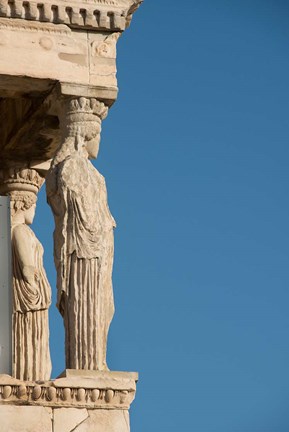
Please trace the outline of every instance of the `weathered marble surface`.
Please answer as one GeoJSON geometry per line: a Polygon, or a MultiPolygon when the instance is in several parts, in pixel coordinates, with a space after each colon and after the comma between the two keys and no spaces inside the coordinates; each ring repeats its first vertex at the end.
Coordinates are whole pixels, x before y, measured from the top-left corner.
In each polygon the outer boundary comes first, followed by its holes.
{"type": "Polygon", "coordinates": [[[34,169],[23,169],[11,168],[7,171],[0,170],[0,192],[10,197],[11,217],[12,260],[13,282],[13,373],[16,378],[23,380],[49,380],[51,371],[51,363],[49,345],[48,309],[51,303],[51,290],[43,264],[43,248],[33,232],[29,226],[33,221],[37,199],[36,195],[43,182],[43,178],[34,169]]]}
{"type": "Polygon", "coordinates": [[[130,23],[132,15],[144,0],[86,0],[85,2],[77,0],[46,0],[39,2],[28,0],[24,1],[20,0],[0,0],[0,15],[1,17],[32,21],[37,21],[43,23],[48,22],[58,24],[65,24],[74,28],[80,29],[87,28],[91,30],[124,30],[130,23]]]}
{"type": "Polygon", "coordinates": [[[104,409],[109,410],[120,409],[127,410],[134,399],[136,390],[136,383],[138,379],[138,373],[118,372],[82,371],[78,370],[72,371],[67,369],[61,377],[54,380],[38,382],[18,380],[7,375],[0,375],[0,404],[12,405],[14,404],[21,405],[42,406],[54,408],[73,408],[104,409]]]}
{"type": "Polygon", "coordinates": [[[94,410],[67,408],[58,408],[54,409],[42,407],[8,406],[0,406],[0,413],[1,431],[6,432],[130,432],[129,415],[128,411],[122,410],[108,411],[104,409],[94,410]]]}
{"type": "Polygon", "coordinates": [[[89,417],[88,410],[86,409],[72,408],[59,408],[53,410],[53,432],[70,432],[76,430],[77,426],[86,421],[89,417]]]}
{"type": "MultiPolygon", "coordinates": [[[[128,409],[135,396],[137,375],[103,372],[107,369],[106,360],[107,334],[114,310],[112,286],[113,246],[113,230],[115,223],[108,208],[105,181],[101,174],[93,168],[89,160],[97,156],[102,121],[117,97],[118,92],[116,76],[116,47],[119,36],[129,25],[133,14],[142,0],[63,0],[35,2],[28,0],[0,0],[0,168],[16,168],[20,171],[36,169],[38,173],[44,174],[52,157],[53,162],[47,181],[48,200],[53,210],[56,224],[55,247],[55,260],[57,269],[58,307],[64,318],[66,333],[66,363],[68,367],[90,369],[87,373],[67,371],[62,378],[48,382],[50,366],[48,346],[47,311],[50,301],[49,287],[42,264],[42,248],[26,224],[33,219],[34,190],[28,189],[10,189],[14,214],[13,227],[13,243],[15,240],[15,287],[18,294],[15,298],[16,307],[14,314],[16,376],[23,380],[0,375],[0,430],[12,432],[96,432],[129,432],[128,409]],[[26,337],[33,327],[32,320],[26,330],[19,321],[29,315],[35,317],[40,334],[33,340],[26,337]],[[29,350],[17,350],[26,338],[26,346],[43,346],[41,356],[36,358],[29,350]],[[30,370],[29,361],[33,361],[34,369],[30,370]],[[26,262],[33,254],[34,260],[26,262]]],[[[8,179],[14,179],[14,174],[8,170],[8,179]]],[[[8,191],[0,188],[0,194],[8,191]]]]}
{"type": "Polygon", "coordinates": [[[0,70],[1,74],[16,76],[26,76],[39,79],[47,79],[69,83],[107,87],[117,90],[116,71],[116,44],[121,32],[116,32],[109,34],[103,32],[92,33],[86,30],[76,32],[64,24],[41,23],[32,21],[8,20],[0,17],[0,37],[1,43],[0,70]]]}
{"type": "Polygon", "coordinates": [[[94,168],[89,159],[97,157],[100,139],[101,121],[107,115],[107,106],[93,98],[68,98],[63,100],[62,112],[60,117],[63,134],[63,142],[55,156],[46,178],[47,198],[53,212],[55,221],[54,244],[54,254],[57,273],[58,307],[64,319],[66,347],[66,368],[73,369],[107,370],[106,359],[107,335],[114,311],[112,284],[112,273],[114,249],[113,231],[115,223],[108,206],[105,181],[102,175],[94,168]]]}
{"type": "Polygon", "coordinates": [[[119,37],[131,21],[133,14],[142,2],[141,0],[88,0],[84,2],[75,0],[64,0],[36,2],[28,0],[0,0],[0,164],[5,164],[7,159],[25,161],[46,161],[54,155],[59,143],[59,124],[57,110],[57,100],[63,95],[90,97],[97,97],[109,107],[117,100],[118,91],[116,75],[116,46],[119,37]]]}
{"type": "Polygon", "coordinates": [[[41,383],[23,381],[17,380],[6,375],[0,375],[0,419],[1,431],[12,432],[130,432],[128,409],[135,396],[136,384],[138,377],[136,373],[115,372],[75,371],[64,371],[63,377],[55,380],[41,383]]]}
{"type": "Polygon", "coordinates": [[[53,416],[51,408],[39,407],[11,406],[0,406],[0,418],[1,430],[4,432],[53,432],[53,416]]]}

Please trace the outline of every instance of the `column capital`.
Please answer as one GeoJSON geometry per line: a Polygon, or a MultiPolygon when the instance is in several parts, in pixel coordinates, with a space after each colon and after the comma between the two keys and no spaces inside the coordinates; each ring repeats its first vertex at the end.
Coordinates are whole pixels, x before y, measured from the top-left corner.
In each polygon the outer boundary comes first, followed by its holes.
{"type": "Polygon", "coordinates": [[[22,164],[17,166],[17,162],[15,163],[10,162],[10,166],[6,168],[0,170],[0,195],[10,195],[19,192],[23,193],[24,192],[31,193],[36,195],[39,191],[44,182],[44,176],[42,175],[36,170],[26,165],[22,164]]]}

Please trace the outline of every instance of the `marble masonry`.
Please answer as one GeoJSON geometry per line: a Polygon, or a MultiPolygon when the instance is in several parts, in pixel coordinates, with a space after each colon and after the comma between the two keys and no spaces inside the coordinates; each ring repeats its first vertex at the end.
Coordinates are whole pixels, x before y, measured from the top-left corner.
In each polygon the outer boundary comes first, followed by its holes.
{"type": "Polygon", "coordinates": [[[129,432],[129,408],[135,396],[137,373],[66,370],[62,377],[53,380],[33,382],[18,380],[6,375],[0,375],[0,409],[1,431],[54,432],[120,432],[129,432]]]}
{"type": "Polygon", "coordinates": [[[109,371],[106,360],[108,330],[114,313],[112,280],[115,220],[109,211],[105,179],[94,167],[90,160],[97,157],[103,120],[109,115],[109,109],[117,99],[116,58],[117,41],[130,23],[142,0],[45,0],[41,2],[26,0],[0,0],[0,194],[10,198],[11,238],[11,288],[12,292],[11,319],[13,349],[11,362],[12,376],[0,370],[0,430],[4,432],[129,432],[129,409],[136,393],[137,373],[109,371]],[[55,224],[54,239],[54,258],[57,274],[57,308],[62,316],[65,330],[65,371],[56,379],[51,378],[51,359],[49,349],[49,328],[48,311],[51,306],[51,288],[43,264],[43,247],[29,226],[33,220],[37,203],[37,195],[42,185],[46,184],[47,200],[51,208],[55,224]]]}

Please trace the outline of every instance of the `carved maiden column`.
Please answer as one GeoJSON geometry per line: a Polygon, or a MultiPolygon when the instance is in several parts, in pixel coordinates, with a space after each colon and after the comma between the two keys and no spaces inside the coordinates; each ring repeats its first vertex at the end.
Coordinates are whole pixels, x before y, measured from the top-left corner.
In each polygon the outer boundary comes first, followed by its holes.
{"type": "Polygon", "coordinates": [[[44,181],[36,170],[16,167],[0,171],[0,193],[10,196],[11,210],[12,269],[13,276],[13,376],[18,379],[30,381],[49,380],[51,371],[51,363],[49,345],[48,309],[51,303],[51,289],[43,265],[43,250],[42,246],[29,226],[33,222],[36,206],[37,194],[44,181]]]}
{"type": "Polygon", "coordinates": [[[114,249],[113,230],[115,222],[108,208],[105,179],[93,166],[89,159],[96,158],[98,153],[102,120],[107,114],[107,106],[94,98],[79,98],[65,98],[62,104],[60,118],[63,142],[54,158],[46,179],[47,197],[55,218],[54,247],[55,261],[57,272],[58,308],[64,319],[66,347],[66,369],[107,370],[106,359],[106,350],[108,330],[114,311],[112,279],[113,253],[114,249]]]}

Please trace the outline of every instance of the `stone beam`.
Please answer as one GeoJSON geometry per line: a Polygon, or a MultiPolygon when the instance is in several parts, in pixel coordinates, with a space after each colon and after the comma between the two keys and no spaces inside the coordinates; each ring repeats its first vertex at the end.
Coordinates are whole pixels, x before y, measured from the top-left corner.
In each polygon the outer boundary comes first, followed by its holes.
{"type": "Polygon", "coordinates": [[[114,91],[114,99],[116,99],[117,93],[116,68],[116,45],[120,32],[107,33],[103,32],[75,31],[67,26],[14,19],[0,18],[0,37],[2,49],[0,59],[0,89],[3,74],[5,82],[7,82],[7,76],[16,77],[27,77],[36,79],[66,82],[76,84],[103,87],[114,91]]]}

